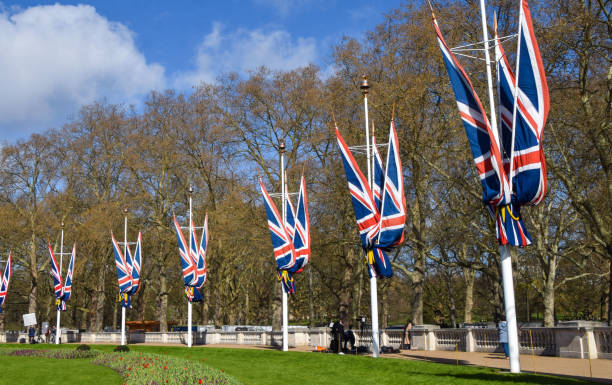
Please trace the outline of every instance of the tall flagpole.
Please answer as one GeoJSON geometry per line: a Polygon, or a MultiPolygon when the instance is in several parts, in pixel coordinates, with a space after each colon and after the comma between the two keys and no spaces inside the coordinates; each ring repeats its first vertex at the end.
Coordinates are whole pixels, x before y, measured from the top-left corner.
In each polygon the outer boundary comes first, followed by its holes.
{"type": "MultiPolygon", "coordinates": [[[[286,195],[285,186],[285,170],[284,163],[285,143],[282,138],[279,143],[279,147],[281,168],[281,195],[282,217],[282,225],[284,231],[285,229],[286,215],[285,198],[286,200],[285,193],[286,195]]],[[[282,351],[288,351],[288,299],[287,293],[285,289],[281,279],[282,303],[282,328],[283,340],[282,351]]]]}
{"type": "MultiPolygon", "coordinates": [[[[189,244],[188,251],[190,257],[191,259],[192,232],[192,195],[194,190],[192,185],[190,185],[188,190],[189,194],[189,244]]],[[[187,347],[192,347],[192,302],[188,300],[188,324],[187,343],[187,347]]]]}
{"type": "MultiPolygon", "coordinates": [[[[122,309],[121,332],[121,345],[125,345],[126,343],[125,332],[125,329],[126,307],[122,305],[122,309]]],[[[126,206],[124,209],[124,257],[127,257],[127,241],[127,217],[128,209],[126,206]]]]}
{"type": "MultiPolygon", "coordinates": [[[[515,306],[511,257],[508,244],[500,247],[502,281],[504,294],[504,301],[508,334],[508,343],[510,352],[510,372],[515,373],[520,373],[520,365],[516,313],[515,306]]],[[[486,15],[485,0],[480,0],[481,15],[485,57],[489,96],[490,111],[492,130],[497,146],[501,154],[501,143],[499,138],[495,105],[494,100],[493,85],[490,64],[489,42],[486,15]]]]}
{"type": "MultiPolygon", "coordinates": [[[[370,271],[370,289],[372,332],[372,353],[375,358],[379,356],[379,337],[378,314],[377,291],[377,283],[376,276],[371,266],[368,264],[370,271]]],[[[366,141],[367,170],[368,176],[368,182],[372,187],[371,155],[369,130],[368,103],[367,95],[370,87],[366,76],[364,75],[360,85],[363,94],[364,100],[365,121],[366,141]]]]}
{"type": "MultiPolygon", "coordinates": [[[[63,251],[63,245],[64,227],[64,223],[62,220],[61,225],[61,232],[60,253],[60,257],[59,272],[60,278],[62,273],[63,251]]],[[[60,334],[61,336],[60,327],[60,316],[61,312],[59,308],[57,310],[57,318],[56,322],[57,326],[56,327],[55,344],[59,344],[60,342],[60,334]]]]}

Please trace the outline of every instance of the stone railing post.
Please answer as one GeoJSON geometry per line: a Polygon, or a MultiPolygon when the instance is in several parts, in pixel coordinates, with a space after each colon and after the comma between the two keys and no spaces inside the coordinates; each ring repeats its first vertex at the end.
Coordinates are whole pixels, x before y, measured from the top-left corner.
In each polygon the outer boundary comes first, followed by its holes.
{"type": "Polygon", "coordinates": [[[475,352],[476,350],[476,342],[473,334],[473,330],[471,329],[467,329],[465,345],[465,351],[468,352],[475,352]]]}

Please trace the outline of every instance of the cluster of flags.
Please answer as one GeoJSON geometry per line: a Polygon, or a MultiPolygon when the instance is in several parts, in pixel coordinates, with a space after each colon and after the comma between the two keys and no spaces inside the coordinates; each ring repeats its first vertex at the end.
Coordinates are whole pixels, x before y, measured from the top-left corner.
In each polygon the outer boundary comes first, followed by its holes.
{"type": "Polygon", "coordinates": [[[71,256],[65,281],[62,280],[61,268],[58,264],[50,244],[48,244],[51,262],[51,274],[54,285],[54,294],[55,292],[57,310],[65,311],[67,310],[66,303],[71,297],[72,282],[76,252],[76,244],[73,245],[71,256]]]}
{"type": "Polygon", "coordinates": [[[337,139],[340,148],[351,198],[360,234],[362,246],[366,253],[370,276],[392,277],[393,273],[392,267],[387,253],[403,242],[404,234],[404,225],[406,217],[406,205],[404,191],[402,168],[399,153],[399,143],[393,119],[390,126],[388,148],[385,168],[383,168],[382,161],[373,137],[373,179],[372,188],[360,169],[353,155],[341,135],[337,126],[335,127],[337,139]]]}
{"type": "Polygon", "coordinates": [[[193,222],[190,223],[191,239],[189,249],[180,226],[175,216],[173,214],[173,221],[178,242],[181,264],[186,296],[189,302],[200,302],[203,298],[199,291],[205,284],[207,277],[206,254],[208,242],[208,215],[206,214],[200,242],[197,242],[197,235],[193,222]]]}
{"type": "Polygon", "coordinates": [[[295,287],[293,275],[302,272],[310,259],[310,221],[308,211],[305,179],[302,174],[296,210],[295,210],[285,187],[285,203],[286,217],[284,222],[260,177],[259,183],[264,199],[268,221],[268,226],[270,231],[279,280],[282,282],[283,288],[287,293],[295,293],[295,287]]]}
{"type": "Polygon", "coordinates": [[[501,245],[509,244],[522,247],[532,243],[520,214],[520,207],[524,205],[537,205],[544,197],[547,185],[546,168],[542,142],[542,136],[549,109],[548,87],[527,1],[521,0],[516,75],[511,69],[500,40],[496,32],[495,45],[501,128],[491,127],[483,106],[467,74],[445,41],[432,11],[433,23],[446,67],[482,185],[483,201],[488,207],[495,220],[497,237],[501,245]]]}
{"type": "Polygon", "coordinates": [[[142,240],[141,233],[139,232],[135,250],[133,255],[130,249],[129,245],[125,245],[126,255],[123,255],[121,248],[111,232],[111,236],[113,245],[116,266],[118,278],[118,283],[120,291],[119,300],[121,303],[122,307],[131,307],[131,296],[137,293],[140,288],[140,282],[142,251],[142,240]]]}
{"type": "Polygon", "coordinates": [[[10,280],[11,276],[11,254],[9,253],[8,259],[2,276],[0,276],[0,313],[2,313],[2,307],[6,299],[7,294],[10,280]]]}

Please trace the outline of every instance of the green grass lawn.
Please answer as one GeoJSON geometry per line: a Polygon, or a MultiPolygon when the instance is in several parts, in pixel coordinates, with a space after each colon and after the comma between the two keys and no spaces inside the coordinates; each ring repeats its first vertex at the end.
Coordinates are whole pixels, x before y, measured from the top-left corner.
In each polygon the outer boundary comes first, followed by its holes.
{"type": "MultiPolygon", "coordinates": [[[[581,384],[586,382],[572,379],[528,374],[514,375],[491,369],[467,366],[460,366],[387,358],[373,359],[369,357],[318,353],[286,352],[270,350],[212,348],[158,347],[132,345],[130,350],[145,353],[166,354],[192,360],[202,361],[206,364],[219,369],[223,369],[225,373],[246,384],[388,384],[551,384],[581,384]]],[[[31,357],[0,357],[0,363],[4,373],[0,378],[0,384],[53,384],[61,382],[37,381],[53,373],[57,373],[63,368],[66,373],[62,385],[91,383],[80,376],[93,375],[96,379],[95,384],[120,384],[119,376],[107,369],[94,366],[82,360],[54,360],[30,361],[31,357]],[[5,383],[7,371],[13,379],[5,383]],[[29,372],[27,378],[20,375],[24,372],[29,372]],[[20,363],[14,359],[26,359],[20,363]],[[68,370],[62,365],[71,365],[68,370]],[[4,359],[11,358],[10,362],[4,359]]],[[[111,351],[113,346],[98,345],[91,348],[104,351],[111,351]]],[[[42,345],[41,348],[51,348],[53,345],[42,345]]]]}
{"type": "Polygon", "coordinates": [[[0,356],[0,385],[34,384],[41,385],[64,385],[75,384],[116,385],[121,383],[121,376],[109,368],[91,365],[90,359],[79,359],[65,360],[35,357],[0,356]]]}

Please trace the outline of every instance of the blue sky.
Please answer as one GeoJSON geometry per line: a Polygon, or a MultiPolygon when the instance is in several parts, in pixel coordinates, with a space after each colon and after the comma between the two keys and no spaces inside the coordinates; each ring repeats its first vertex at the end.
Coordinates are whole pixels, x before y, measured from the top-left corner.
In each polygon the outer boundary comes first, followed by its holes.
{"type": "Polygon", "coordinates": [[[85,104],[104,99],[116,103],[140,105],[147,92],[169,88],[188,93],[200,81],[213,81],[222,72],[235,71],[244,73],[261,65],[280,70],[288,70],[315,62],[326,73],[332,71],[329,63],[331,47],[341,42],[343,36],[361,37],[383,20],[385,13],[401,6],[402,0],[354,1],[326,0],[199,0],[158,1],[132,0],[107,0],[103,1],[30,1],[0,2],[0,135],[0,140],[13,141],[44,130],[61,126],[85,104]]]}

